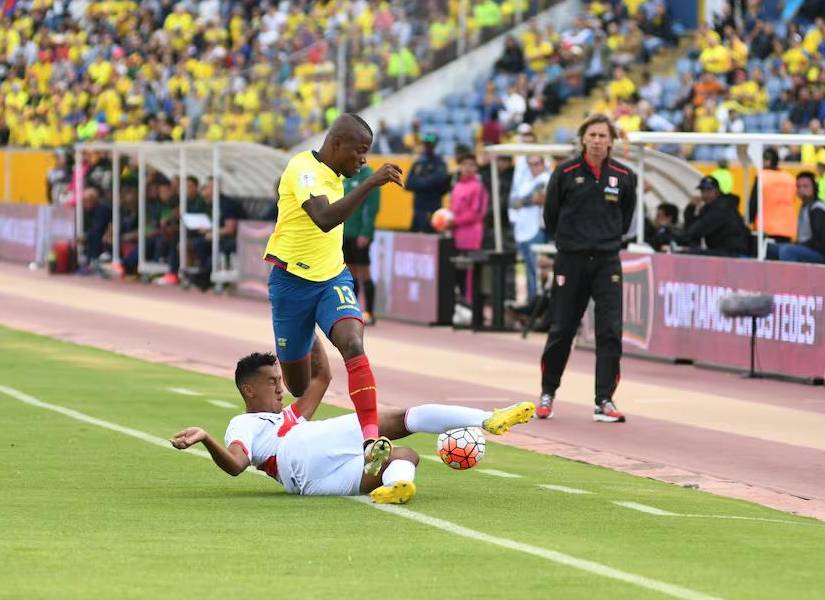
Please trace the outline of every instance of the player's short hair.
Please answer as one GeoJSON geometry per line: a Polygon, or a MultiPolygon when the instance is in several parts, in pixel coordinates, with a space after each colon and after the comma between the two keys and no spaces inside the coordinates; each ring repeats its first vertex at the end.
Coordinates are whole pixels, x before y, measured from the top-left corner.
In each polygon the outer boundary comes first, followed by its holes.
{"type": "Polygon", "coordinates": [[[367,122],[362,118],[358,115],[354,113],[344,113],[353,119],[365,129],[371,137],[374,137],[373,131],[367,122]]]}
{"type": "Polygon", "coordinates": [[[813,172],[809,171],[803,171],[797,174],[796,179],[797,180],[805,178],[809,179],[815,191],[817,188],[817,177],[813,172]]]}
{"type": "Polygon", "coordinates": [[[241,386],[263,366],[271,366],[277,363],[277,358],[271,353],[262,353],[254,352],[240,359],[237,363],[235,371],[235,384],[239,391],[241,391],[241,386]]]}
{"type": "Polygon", "coordinates": [[[678,207],[671,203],[664,202],[658,205],[657,210],[662,212],[666,216],[675,224],[678,222],[679,212],[678,207]]]}

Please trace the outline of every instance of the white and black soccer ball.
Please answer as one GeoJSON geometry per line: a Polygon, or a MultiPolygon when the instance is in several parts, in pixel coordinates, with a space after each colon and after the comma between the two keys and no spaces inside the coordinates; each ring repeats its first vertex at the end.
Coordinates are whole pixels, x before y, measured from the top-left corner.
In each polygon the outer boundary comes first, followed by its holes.
{"type": "Polygon", "coordinates": [[[439,435],[437,445],[437,452],[444,463],[453,469],[462,470],[472,468],[484,458],[486,447],[486,439],[482,429],[475,427],[471,428],[462,428],[450,430],[439,435]]]}

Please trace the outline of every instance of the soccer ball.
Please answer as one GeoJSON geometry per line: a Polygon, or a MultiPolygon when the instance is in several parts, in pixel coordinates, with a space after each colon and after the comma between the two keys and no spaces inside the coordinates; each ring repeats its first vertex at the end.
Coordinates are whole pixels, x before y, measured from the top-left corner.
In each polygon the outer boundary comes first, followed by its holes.
{"type": "Polygon", "coordinates": [[[449,228],[453,222],[454,216],[453,212],[447,208],[440,208],[433,213],[431,219],[431,225],[435,231],[442,232],[449,228]]]}
{"type": "Polygon", "coordinates": [[[453,469],[462,470],[471,468],[481,461],[485,454],[486,442],[483,431],[478,428],[461,428],[448,431],[439,435],[437,445],[437,451],[443,462],[453,469]]]}

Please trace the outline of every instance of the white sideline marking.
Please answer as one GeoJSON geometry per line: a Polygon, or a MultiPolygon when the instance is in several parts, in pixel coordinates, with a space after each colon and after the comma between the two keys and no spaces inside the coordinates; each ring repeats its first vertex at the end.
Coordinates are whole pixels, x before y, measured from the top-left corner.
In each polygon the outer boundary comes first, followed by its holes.
{"type": "Polygon", "coordinates": [[[188,388],[171,387],[166,389],[167,390],[180,395],[189,396],[200,396],[204,395],[199,392],[188,389],[188,388]]]}
{"type": "Polygon", "coordinates": [[[445,520],[418,513],[396,505],[372,504],[367,496],[351,497],[351,499],[371,506],[376,509],[408,519],[452,534],[528,554],[596,575],[621,581],[677,598],[689,600],[718,600],[717,597],[707,595],[679,586],[622,571],[591,561],[579,558],[556,551],[495,536],[461,526],[445,520]]]}
{"type": "Polygon", "coordinates": [[[613,504],[641,512],[661,516],[683,516],[681,515],[639,503],[627,501],[614,501],[613,504]]]}
{"type": "Polygon", "coordinates": [[[503,478],[519,478],[522,476],[520,475],[506,472],[495,469],[475,469],[480,473],[503,478]]]}
{"type": "Polygon", "coordinates": [[[614,501],[613,504],[624,507],[659,516],[668,516],[686,518],[702,518],[728,520],[736,520],[799,525],[809,525],[809,523],[778,519],[742,516],[730,515],[719,515],[687,514],[675,513],[649,506],[633,502],[624,502],[614,501]]]}
{"type": "Polygon", "coordinates": [[[220,400],[210,399],[206,401],[213,405],[221,408],[232,409],[240,409],[237,405],[230,402],[220,400]]]}
{"type": "MultiPolygon", "coordinates": [[[[368,505],[375,509],[399,516],[452,534],[528,554],[603,577],[617,580],[685,600],[718,600],[717,597],[706,595],[683,587],[615,569],[599,563],[579,558],[556,551],[492,535],[464,527],[451,522],[426,515],[393,505],[373,504],[365,495],[347,498],[368,505]]],[[[74,419],[127,435],[166,449],[174,449],[168,440],[130,428],[96,418],[65,407],[44,402],[15,389],[0,385],[0,392],[27,404],[56,412],[74,419]]],[[[204,458],[211,458],[207,451],[189,448],[186,452],[204,458]]],[[[246,471],[263,476],[267,476],[261,471],[246,471]]]]}
{"type": "Polygon", "coordinates": [[[559,485],[547,484],[540,484],[539,487],[547,490],[560,492],[570,494],[575,494],[579,495],[584,494],[591,494],[591,492],[586,490],[559,485]]]}

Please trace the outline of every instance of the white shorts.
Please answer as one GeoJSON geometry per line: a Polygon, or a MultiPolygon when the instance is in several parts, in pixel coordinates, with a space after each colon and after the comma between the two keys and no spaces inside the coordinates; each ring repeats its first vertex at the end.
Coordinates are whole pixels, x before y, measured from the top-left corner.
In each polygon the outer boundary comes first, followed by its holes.
{"type": "Polygon", "coordinates": [[[357,417],[354,413],[330,419],[304,422],[292,428],[284,438],[279,448],[277,459],[279,478],[289,494],[323,496],[338,496],[359,495],[364,466],[363,437],[357,417]]]}

